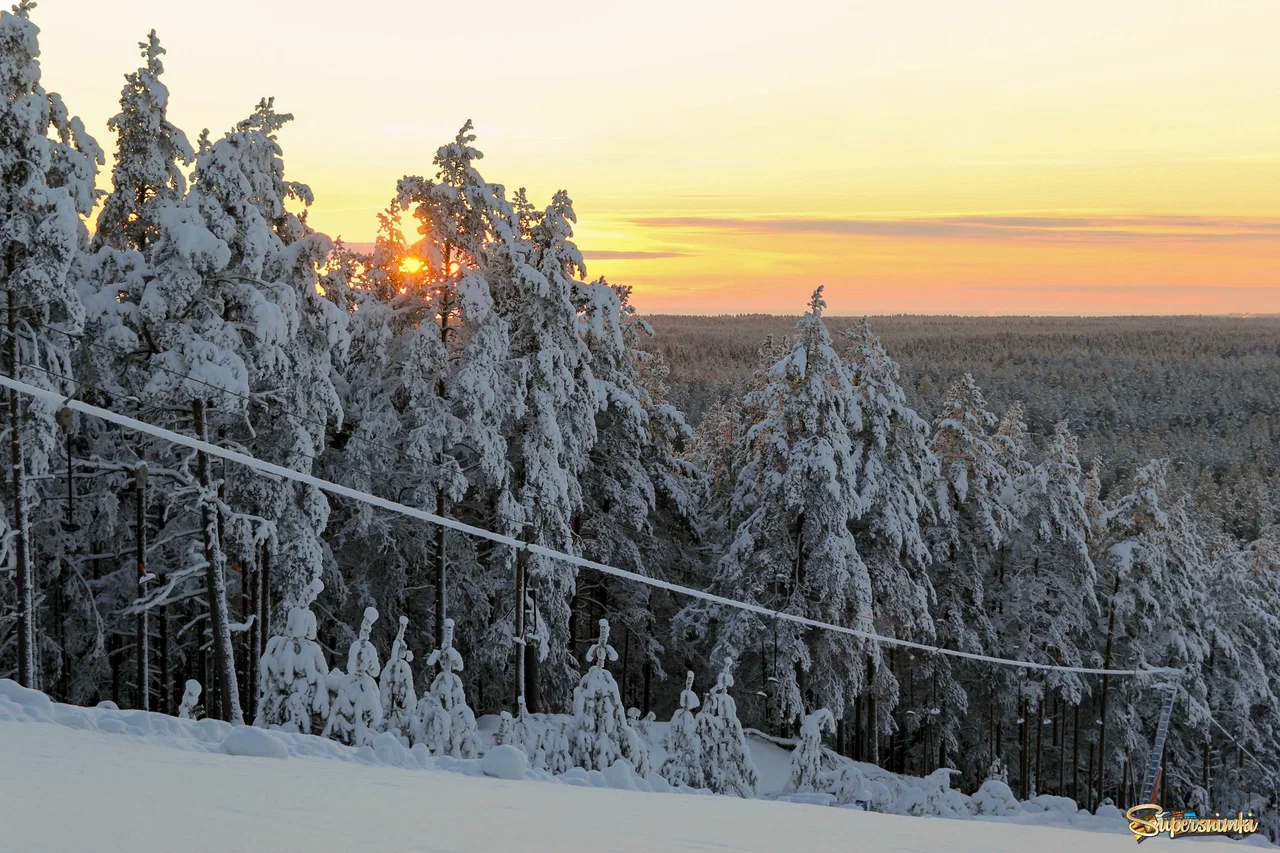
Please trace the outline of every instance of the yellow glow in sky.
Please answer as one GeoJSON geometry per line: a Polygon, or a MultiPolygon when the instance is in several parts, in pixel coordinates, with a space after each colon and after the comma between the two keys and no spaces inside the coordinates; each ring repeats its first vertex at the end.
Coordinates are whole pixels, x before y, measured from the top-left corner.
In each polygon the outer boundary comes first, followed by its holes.
{"type": "Polygon", "coordinates": [[[289,178],[309,183],[317,195],[311,223],[350,242],[368,242],[399,176],[430,173],[432,153],[468,118],[475,120],[486,177],[543,199],[562,186],[574,197],[589,273],[632,284],[641,310],[682,312],[801,311],[813,287],[823,283],[833,312],[1084,313],[1280,312],[1280,32],[1280,3],[1182,0],[847,2],[495,2],[465,6],[393,0],[352,3],[228,0],[215,4],[44,0],[32,15],[42,30],[44,85],[59,92],[109,151],[114,144],[105,123],[115,111],[123,74],[139,65],[136,43],[154,26],[164,46],[171,119],[195,138],[203,127],[224,131],[266,94],[298,118],[281,135],[289,178]]]}

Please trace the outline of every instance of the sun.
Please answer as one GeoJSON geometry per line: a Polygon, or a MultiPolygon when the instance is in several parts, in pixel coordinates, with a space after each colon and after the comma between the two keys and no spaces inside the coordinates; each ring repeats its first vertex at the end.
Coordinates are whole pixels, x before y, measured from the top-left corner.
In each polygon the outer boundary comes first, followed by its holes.
{"type": "Polygon", "coordinates": [[[426,267],[426,263],[421,258],[411,255],[407,255],[400,260],[399,267],[400,271],[404,273],[413,274],[420,272],[426,267]]]}

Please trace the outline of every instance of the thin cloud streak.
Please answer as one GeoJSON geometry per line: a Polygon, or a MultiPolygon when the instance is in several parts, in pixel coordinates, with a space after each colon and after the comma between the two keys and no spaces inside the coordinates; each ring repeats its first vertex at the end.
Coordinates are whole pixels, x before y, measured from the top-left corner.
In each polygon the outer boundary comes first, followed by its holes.
{"type": "Polygon", "coordinates": [[[1231,219],[1173,216],[1123,217],[981,216],[958,216],[910,219],[681,217],[646,217],[629,220],[634,225],[649,229],[824,234],[856,236],[1103,243],[1132,242],[1203,242],[1280,241],[1280,222],[1269,220],[1231,219]]]}
{"type": "Polygon", "coordinates": [[[582,257],[587,260],[641,260],[686,257],[686,253],[667,251],[625,251],[603,250],[582,250],[582,257]]]}

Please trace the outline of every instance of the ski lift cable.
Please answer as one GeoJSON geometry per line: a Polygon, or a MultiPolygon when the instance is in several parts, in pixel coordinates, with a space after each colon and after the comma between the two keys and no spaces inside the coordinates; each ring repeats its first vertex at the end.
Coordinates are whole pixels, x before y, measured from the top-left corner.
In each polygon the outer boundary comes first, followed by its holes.
{"type": "Polygon", "coordinates": [[[704,601],[815,629],[831,631],[875,642],[963,659],[1019,668],[1091,675],[1127,676],[1178,675],[1180,670],[1169,668],[1111,669],[1067,666],[1015,660],[973,653],[884,636],[775,610],[635,573],[521,540],[402,504],[228,449],[145,422],[0,375],[0,386],[56,406],[66,406],[81,413],[230,461],[260,472],[301,483],[334,494],[519,550],[704,601]]]}

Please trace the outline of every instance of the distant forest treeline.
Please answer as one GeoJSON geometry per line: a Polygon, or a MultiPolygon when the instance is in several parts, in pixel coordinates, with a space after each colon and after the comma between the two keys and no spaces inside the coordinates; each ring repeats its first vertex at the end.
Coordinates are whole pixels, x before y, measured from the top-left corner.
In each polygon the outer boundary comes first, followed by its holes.
{"type": "MultiPolygon", "coordinates": [[[[1195,491],[1198,501],[1216,508],[1236,535],[1253,539],[1265,521],[1258,516],[1280,491],[1280,317],[990,317],[890,315],[870,317],[872,327],[901,368],[909,404],[930,421],[945,389],[967,372],[973,375],[996,411],[1020,400],[1032,438],[1045,439],[1059,420],[1067,420],[1080,439],[1082,458],[1104,460],[1104,488],[1153,457],[1173,459],[1172,479],[1195,491]]],[[[649,346],[661,352],[671,370],[670,396],[695,424],[713,401],[740,397],[757,366],[757,351],[769,334],[778,339],[794,331],[797,316],[750,314],[713,316],[647,315],[656,334],[649,346]]],[[[827,316],[832,331],[859,323],[861,318],[827,316]]]]}

